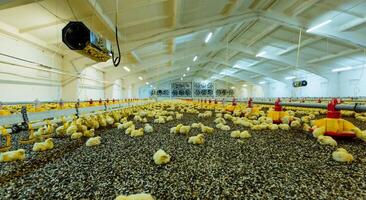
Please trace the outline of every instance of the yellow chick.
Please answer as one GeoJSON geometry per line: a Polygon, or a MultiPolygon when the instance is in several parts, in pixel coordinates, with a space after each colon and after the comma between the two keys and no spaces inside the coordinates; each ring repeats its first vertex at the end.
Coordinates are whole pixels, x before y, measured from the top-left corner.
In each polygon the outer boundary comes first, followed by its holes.
{"type": "Polygon", "coordinates": [[[96,146],[101,144],[101,137],[99,136],[95,137],[93,137],[88,139],[86,143],[86,146],[90,147],[91,146],[96,146]]]}
{"type": "Polygon", "coordinates": [[[281,118],[281,122],[284,124],[289,124],[290,122],[290,116],[285,116],[281,118]]]}
{"type": "Polygon", "coordinates": [[[172,116],[168,116],[166,119],[166,121],[172,121],[173,119],[173,117],[172,116]]]}
{"type": "Polygon", "coordinates": [[[189,126],[181,126],[179,130],[179,133],[184,134],[188,134],[190,131],[191,127],[189,126]]]}
{"type": "Polygon", "coordinates": [[[114,121],[114,119],[108,115],[106,117],[106,121],[109,126],[113,125],[114,121]]]}
{"type": "Polygon", "coordinates": [[[77,132],[77,125],[76,127],[75,123],[73,123],[67,128],[66,133],[67,135],[71,135],[76,132],[77,132]]]}
{"type": "Polygon", "coordinates": [[[202,124],[203,123],[194,123],[190,126],[193,128],[201,128],[202,124]]]}
{"type": "Polygon", "coordinates": [[[141,122],[142,120],[143,119],[139,116],[137,114],[134,118],[134,121],[141,122]]]}
{"type": "Polygon", "coordinates": [[[286,131],[290,130],[290,126],[287,124],[280,124],[278,125],[281,130],[286,130],[286,131]]]}
{"type": "Polygon", "coordinates": [[[220,123],[222,124],[226,124],[226,123],[225,119],[224,119],[220,117],[221,118],[217,118],[213,121],[217,124],[220,123]]]}
{"type": "Polygon", "coordinates": [[[182,119],[183,115],[184,114],[176,113],[176,119],[178,120],[182,119]]]}
{"type": "Polygon", "coordinates": [[[340,162],[348,162],[348,163],[354,160],[353,156],[351,156],[353,155],[349,153],[343,148],[338,148],[337,150],[332,153],[332,156],[333,160],[340,162]]]}
{"type": "Polygon", "coordinates": [[[71,139],[80,139],[83,135],[83,133],[81,132],[76,132],[71,135],[71,139]]]}
{"type": "Polygon", "coordinates": [[[125,129],[126,129],[134,125],[132,121],[128,121],[130,122],[126,122],[122,124],[122,128],[125,129]]]}
{"type": "Polygon", "coordinates": [[[232,115],[228,114],[224,114],[224,119],[226,119],[231,120],[233,118],[232,115]]]}
{"type": "Polygon", "coordinates": [[[66,134],[66,128],[65,130],[64,126],[60,126],[56,128],[56,134],[57,136],[61,136],[65,134],[66,134]]]}
{"type": "Polygon", "coordinates": [[[177,132],[177,127],[173,127],[170,129],[170,133],[177,133],[178,131],[177,132]]]}
{"type": "Polygon", "coordinates": [[[250,133],[247,131],[244,131],[240,132],[240,133],[239,137],[243,139],[246,139],[251,137],[250,133]]]}
{"type": "Polygon", "coordinates": [[[271,124],[267,127],[271,130],[278,130],[279,128],[277,124],[271,124]]]}
{"type": "Polygon", "coordinates": [[[49,150],[54,148],[53,138],[52,140],[52,138],[48,138],[50,139],[46,139],[44,142],[40,142],[34,143],[32,150],[37,152],[40,151],[44,151],[49,150]]]}
{"type": "Polygon", "coordinates": [[[153,196],[149,194],[143,193],[139,193],[141,194],[136,194],[125,196],[126,195],[121,195],[116,197],[115,200],[154,200],[153,196]]]}
{"type": "Polygon", "coordinates": [[[303,126],[303,130],[307,132],[309,132],[311,128],[310,125],[309,125],[305,123],[303,126]]]}
{"type": "Polygon", "coordinates": [[[312,134],[313,134],[314,137],[317,138],[321,135],[324,135],[325,131],[325,127],[321,127],[314,129],[312,134]]]}
{"type": "Polygon", "coordinates": [[[290,125],[292,128],[297,128],[301,127],[301,123],[298,121],[292,121],[290,125]]]}
{"type": "Polygon", "coordinates": [[[337,146],[337,142],[331,137],[329,136],[319,135],[317,139],[318,142],[323,145],[337,146]]]}
{"type": "Polygon", "coordinates": [[[144,131],[143,130],[145,129],[141,128],[137,130],[132,130],[131,133],[131,137],[139,137],[144,135],[144,131]]]}
{"type": "Polygon", "coordinates": [[[203,134],[199,134],[196,136],[189,137],[188,142],[188,143],[197,144],[203,144],[204,142],[204,136],[203,134]]]}
{"type": "Polygon", "coordinates": [[[230,130],[230,126],[226,125],[222,125],[220,129],[224,131],[229,131],[230,130]]]}
{"type": "Polygon", "coordinates": [[[0,162],[10,162],[20,160],[24,160],[25,158],[25,150],[23,149],[19,149],[17,150],[11,151],[0,153],[0,162]]]}
{"type": "Polygon", "coordinates": [[[153,131],[153,127],[149,124],[145,124],[144,131],[147,133],[152,133],[153,131]]]}
{"type": "Polygon", "coordinates": [[[130,135],[131,134],[134,129],[135,131],[135,125],[134,125],[130,126],[130,127],[126,129],[125,134],[130,135]]]}
{"type": "Polygon", "coordinates": [[[240,137],[240,133],[242,133],[238,130],[234,131],[232,131],[230,135],[231,137],[235,138],[239,138],[240,137]]]}
{"type": "Polygon", "coordinates": [[[153,159],[155,163],[155,164],[160,165],[168,163],[170,160],[171,156],[164,151],[165,150],[160,149],[153,155],[153,159]]]}
{"type": "Polygon", "coordinates": [[[204,133],[211,134],[213,133],[214,129],[210,127],[202,125],[201,127],[201,131],[204,133]]]}
{"type": "Polygon", "coordinates": [[[89,129],[91,130],[87,130],[83,132],[83,136],[86,137],[91,138],[89,137],[94,137],[95,130],[93,129],[89,129]]]}

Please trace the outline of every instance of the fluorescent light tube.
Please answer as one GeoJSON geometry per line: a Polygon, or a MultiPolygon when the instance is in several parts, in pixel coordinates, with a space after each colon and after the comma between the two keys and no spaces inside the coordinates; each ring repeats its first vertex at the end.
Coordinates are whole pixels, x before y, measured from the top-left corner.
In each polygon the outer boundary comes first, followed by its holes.
{"type": "Polygon", "coordinates": [[[315,30],[328,24],[332,22],[332,20],[328,20],[326,21],[321,23],[313,27],[309,28],[306,32],[311,32],[315,30]]]}
{"type": "Polygon", "coordinates": [[[125,71],[130,72],[130,69],[126,66],[123,67],[125,71]]]}
{"type": "Polygon", "coordinates": [[[211,31],[207,36],[205,40],[205,43],[208,43],[211,38],[213,34],[211,31]]]}
{"type": "Polygon", "coordinates": [[[352,69],[352,67],[342,67],[344,68],[340,68],[332,69],[332,72],[336,72],[347,71],[352,69]]]}
{"type": "Polygon", "coordinates": [[[259,53],[255,56],[257,57],[261,57],[267,53],[264,51],[259,53]]]}
{"type": "Polygon", "coordinates": [[[291,80],[296,78],[296,76],[289,76],[284,78],[287,80],[291,80]]]}

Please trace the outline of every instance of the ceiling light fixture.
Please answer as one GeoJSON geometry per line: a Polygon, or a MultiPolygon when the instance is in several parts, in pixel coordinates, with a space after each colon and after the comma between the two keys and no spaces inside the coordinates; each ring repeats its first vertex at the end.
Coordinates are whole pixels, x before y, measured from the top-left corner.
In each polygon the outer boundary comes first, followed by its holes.
{"type": "Polygon", "coordinates": [[[257,54],[256,53],[256,57],[261,57],[267,53],[264,51],[262,52],[261,52],[257,54]]]}
{"type": "Polygon", "coordinates": [[[149,82],[146,82],[146,85],[149,85],[149,82]]]}
{"type": "Polygon", "coordinates": [[[231,87],[231,89],[235,89],[235,87],[231,87]]]}
{"type": "Polygon", "coordinates": [[[130,72],[130,69],[126,66],[123,67],[125,71],[130,72]]]}
{"type": "Polygon", "coordinates": [[[143,79],[140,75],[138,78],[139,80],[143,80],[143,79]]]}
{"type": "Polygon", "coordinates": [[[208,43],[211,38],[213,34],[211,31],[207,36],[205,40],[205,43],[208,43]]]}
{"type": "Polygon", "coordinates": [[[284,80],[291,80],[296,78],[296,76],[289,76],[284,78],[286,79],[284,80]]]}
{"type": "Polygon", "coordinates": [[[338,72],[347,71],[352,69],[352,67],[342,67],[344,68],[340,68],[332,69],[332,72],[338,72]]]}
{"type": "Polygon", "coordinates": [[[196,61],[198,57],[196,56],[194,56],[193,61],[195,62],[196,61]]]}
{"type": "Polygon", "coordinates": [[[266,82],[267,81],[263,81],[259,82],[259,84],[265,84],[266,82]]]}
{"type": "Polygon", "coordinates": [[[183,77],[187,76],[185,75],[187,74],[183,74],[183,77]]]}
{"type": "Polygon", "coordinates": [[[186,67],[188,68],[185,70],[190,71],[190,67],[186,67]]]}
{"type": "Polygon", "coordinates": [[[181,81],[183,81],[183,77],[181,77],[181,81]]]}
{"type": "Polygon", "coordinates": [[[332,20],[328,20],[315,26],[308,29],[306,32],[311,32],[315,30],[328,24],[332,22],[332,20]]]}
{"type": "Polygon", "coordinates": [[[247,84],[243,84],[243,87],[247,87],[247,84]]]}

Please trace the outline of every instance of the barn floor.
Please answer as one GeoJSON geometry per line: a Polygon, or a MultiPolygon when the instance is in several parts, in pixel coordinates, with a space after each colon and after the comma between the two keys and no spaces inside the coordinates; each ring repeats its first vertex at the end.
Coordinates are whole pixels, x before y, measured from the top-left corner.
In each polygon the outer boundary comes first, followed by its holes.
{"type": "MultiPolygon", "coordinates": [[[[357,140],[340,141],[338,146],[346,148],[356,158],[352,164],[341,164],[332,160],[331,155],[334,148],[319,145],[314,138],[300,130],[282,131],[250,131],[252,138],[242,141],[237,140],[230,137],[230,132],[217,131],[212,135],[206,136],[206,142],[202,145],[188,145],[186,136],[170,134],[169,129],[177,124],[177,120],[161,125],[153,124],[156,133],[148,134],[140,138],[132,138],[117,129],[102,130],[98,133],[102,135],[102,145],[90,148],[83,145],[83,141],[70,141],[66,139],[56,140],[56,148],[48,152],[40,154],[30,153],[24,162],[0,164],[0,193],[1,199],[113,199],[118,195],[144,192],[150,193],[157,199],[202,199],[287,198],[333,199],[339,197],[350,199],[366,199],[366,157],[365,144],[357,140]],[[161,148],[172,156],[171,162],[164,166],[156,166],[151,158],[154,152],[161,148]]],[[[202,121],[206,125],[214,126],[212,118],[200,120],[195,115],[185,114],[182,120],[185,124],[202,121]]],[[[246,128],[236,127],[229,122],[233,130],[246,128]]],[[[198,130],[192,130],[191,135],[198,134],[198,130]]]]}

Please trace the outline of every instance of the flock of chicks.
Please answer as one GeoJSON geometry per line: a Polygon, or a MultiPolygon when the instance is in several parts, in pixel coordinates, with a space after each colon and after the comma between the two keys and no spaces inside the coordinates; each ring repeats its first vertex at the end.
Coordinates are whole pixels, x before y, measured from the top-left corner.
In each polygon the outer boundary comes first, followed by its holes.
{"type": "MultiPolygon", "coordinates": [[[[123,131],[126,134],[132,137],[141,137],[145,134],[150,134],[154,132],[153,126],[148,123],[162,124],[174,120],[178,120],[182,119],[184,113],[196,114],[201,119],[215,117],[214,122],[216,127],[209,127],[201,122],[184,125],[185,124],[178,124],[170,129],[170,134],[184,135],[187,139],[187,143],[197,145],[203,145],[205,142],[205,137],[215,133],[215,128],[227,132],[232,129],[227,122],[230,121],[235,125],[255,131],[267,130],[280,130],[287,131],[292,128],[301,129],[308,131],[313,128],[313,135],[321,145],[337,146],[337,142],[331,137],[324,135],[325,131],[324,127],[319,128],[314,126],[314,122],[315,116],[321,114],[321,111],[314,109],[289,108],[288,115],[281,119],[282,124],[274,124],[271,118],[267,117],[265,112],[262,110],[257,113],[253,113],[251,109],[239,105],[233,113],[226,111],[224,105],[218,104],[203,104],[180,102],[174,102],[164,102],[144,105],[144,106],[133,107],[107,112],[85,115],[70,121],[62,120],[64,122],[60,125],[49,123],[30,134],[30,139],[35,140],[32,150],[36,152],[40,152],[49,150],[55,147],[52,137],[69,137],[75,140],[83,138],[88,138],[85,144],[87,146],[95,146],[101,144],[101,136],[95,136],[95,130],[102,128],[113,127],[123,131]],[[199,134],[190,136],[190,132],[194,129],[199,130],[199,134]],[[138,124],[144,124],[143,127],[137,128],[138,124]],[[200,110],[206,110],[201,113],[200,110]],[[303,117],[295,117],[301,115],[303,117]]],[[[25,159],[25,149],[17,149],[19,150],[5,152],[0,154],[0,162],[7,162],[25,159]]],[[[163,165],[170,162],[171,156],[162,149],[158,149],[151,158],[156,165],[163,165]]],[[[339,148],[331,154],[333,159],[340,162],[351,162],[354,157],[343,148],[339,148]]],[[[252,137],[248,130],[231,130],[229,136],[240,141],[252,137]]],[[[143,193],[127,196],[122,195],[115,198],[119,200],[150,199],[154,198],[149,194],[143,193]]],[[[355,131],[358,137],[366,142],[366,132],[357,129],[355,131]]]]}

